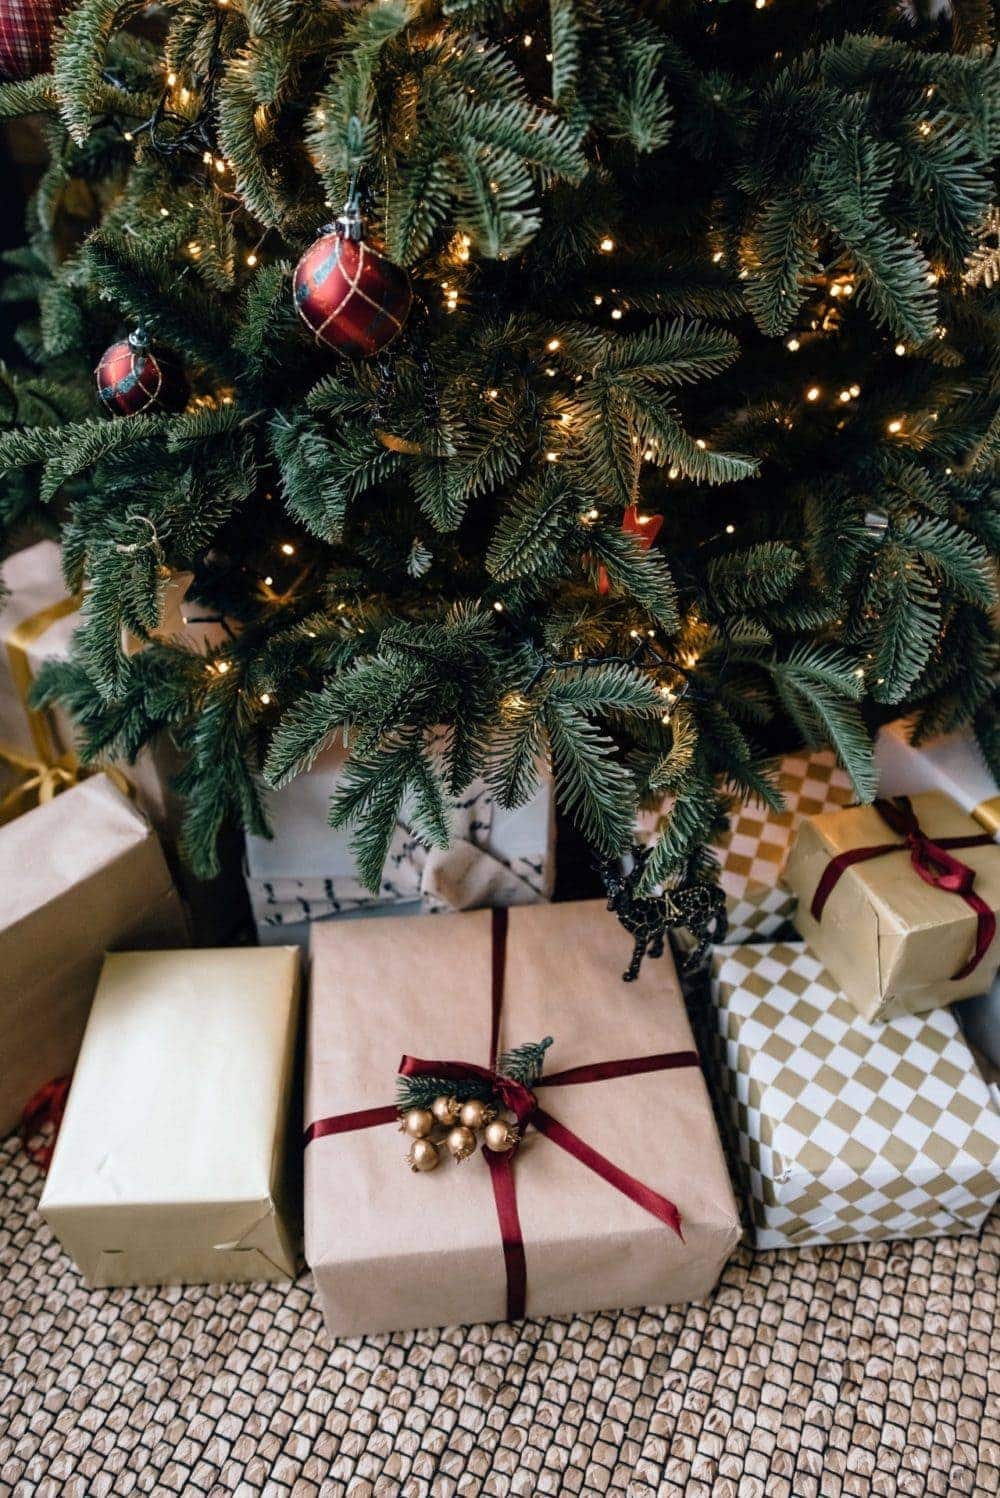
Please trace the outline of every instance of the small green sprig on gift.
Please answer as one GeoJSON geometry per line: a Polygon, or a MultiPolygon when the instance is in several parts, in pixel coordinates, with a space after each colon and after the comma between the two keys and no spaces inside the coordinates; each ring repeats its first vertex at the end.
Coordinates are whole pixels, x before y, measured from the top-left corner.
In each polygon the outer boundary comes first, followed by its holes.
{"type": "Polygon", "coordinates": [[[529,1088],[533,1088],[541,1076],[544,1068],[546,1052],[554,1042],[553,1037],[548,1036],[539,1042],[530,1042],[502,1054],[498,1067],[499,1073],[512,1079],[529,1088]]]}
{"type": "MultiPolygon", "coordinates": [[[[412,1140],[405,1160],[414,1172],[427,1173],[437,1168],[444,1150],[460,1163],[476,1151],[480,1133],[491,1158],[514,1150],[522,1138],[520,1120],[514,1120],[499,1087],[490,1086],[489,1078],[447,1079],[437,1075],[399,1077],[397,1084],[397,1104],[400,1114],[400,1130],[412,1140]]],[[[530,1089],[537,1083],[542,1074],[546,1050],[554,1043],[551,1035],[538,1042],[530,1042],[502,1054],[495,1074],[530,1089]]]]}
{"type": "MultiPolygon", "coordinates": [[[[430,1110],[435,1099],[445,1095],[461,1102],[475,1098],[495,1106],[497,1100],[486,1080],[473,1077],[458,1080],[426,1075],[422,1076],[398,1077],[397,1082],[397,1106],[401,1112],[416,1109],[430,1110]]],[[[530,1042],[504,1053],[499,1060],[498,1073],[531,1088],[535,1085],[543,1071],[546,1051],[554,1042],[550,1035],[539,1042],[530,1042]]]]}

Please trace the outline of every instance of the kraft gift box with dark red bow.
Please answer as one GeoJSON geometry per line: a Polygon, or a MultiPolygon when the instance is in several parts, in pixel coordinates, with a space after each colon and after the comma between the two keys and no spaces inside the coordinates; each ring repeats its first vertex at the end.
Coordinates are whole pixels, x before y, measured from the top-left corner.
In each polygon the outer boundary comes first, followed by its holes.
{"type": "Polygon", "coordinates": [[[938,790],[814,816],[801,824],[783,879],[798,900],[796,928],[863,1018],[882,1020],[900,1013],[920,1013],[989,990],[1000,965],[997,913],[1000,908],[1000,845],[973,818],[938,790]]]}
{"type": "Polygon", "coordinates": [[[629,944],[600,901],[495,910],[393,922],[390,942],[380,922],[320,925],[312,931],[312,976],[307,1056],[305,1203],[306,1254],[333,1336],[699,1299],[711,1290],[740,1235],[739,1216],[670,954],[645,962],[637,983],[621,985],[629,944]],[[411,1171],[397,1105],[400,1074],[411,1085],[490,1097],[519,1128],[515,1148],[494,1152],[480,1145],[461,1163],[447,1155],[429,1173],[411,1171]],[[503,1073],[505,1052],[550,1038],[542,1074],[530,1087],[503,1073]]]}

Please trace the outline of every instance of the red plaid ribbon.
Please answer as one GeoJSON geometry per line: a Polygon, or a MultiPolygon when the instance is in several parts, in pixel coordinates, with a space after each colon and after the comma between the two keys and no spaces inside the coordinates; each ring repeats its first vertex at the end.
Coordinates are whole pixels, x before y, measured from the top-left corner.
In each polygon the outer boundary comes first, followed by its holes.
{"type": "Polygon", "coordinates": [[[2,28],[0,32],[0,79],[10,80],[27,78],[49,69],[53,34],[60,14],[65,10],[69,0],[8,0],[0,9],[2,28]]]}
{"type": "MultiPolygon", "coordinates": [[[[496,1070],[505,971],[508,918],[506,908],[492,911],[491,1034],[489,1067],[461,1061],[427,1060],[404,1055],[398,1071],[401,1076],[434,1076],[449,1080],[482,1079],[515,1115],[522,1130],[530,1125],[682,1237],[680,1214],[675,1204],[610,1161],[540,1106],[532,1090],[496,1070]]],[[[526,1300],[526,1265],[514,1176],[516,1148],[499,1154],[484,1147],[482,1152],[489,1166],[502,1243],[507,1285],[507,1319],[524,1317],[526,1300]]],[[[699,1065],[696,1052],[679,1051],[586,1064],[541,1077],[535,1086],[565,1086],[699,1065]]],[[[400,1113],[395,1104],[321,1118],[305,1130],[304,1143],[330,1135],[396,1122],[400,1113]]]]}

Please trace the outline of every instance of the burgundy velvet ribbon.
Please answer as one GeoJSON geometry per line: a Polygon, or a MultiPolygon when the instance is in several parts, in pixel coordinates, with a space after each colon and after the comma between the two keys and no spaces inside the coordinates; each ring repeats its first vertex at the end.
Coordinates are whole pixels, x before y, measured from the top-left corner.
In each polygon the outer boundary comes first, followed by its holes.
{"type": "Polygon", "coordinates": [[[922,880],[935,888],[960,896],[977,915],[976,939],[972,955],[953,976],[952,981],[963,979],[975,969],[992,943],[996,930],[996,917],[990,907],[974,890],[975,872],[947,850],[994,844],[994,837],[988,834],[931,839],[922,830],[908,797],[899,797],[896,801],[876,800],[873,805],[883,820],[903,841],[869,846],[845,851],[834,856],[825,868],[812,900],[811,911],[814,919],[820,921],[827,900],[844,872],[852,865],[892,853],[907,850],[913,868],[922,880]]]}
{"type": "Polygon", "coordinates": [[[22,1145],[30,1157],[39,1168],[47,1172],[51,1162],[63,1117],[71,1080],[70,1076],[61,1076],[44,1083],[30,1099],[22,1111],[20,1130],[22,1145]],[[51,1135],[44,1144],[36,1145],[31,1142],[51,1128],[51,1135]]]}
{"type": "MultiPolygon", "coordinates": [[[[613,1163],[541,1107],[532,1089],[496,1071],[505,971],[508,922],[506,908],[492,911],[491,1026],[489,1065],[403,1056],[399,1069],[401,1076],[433,1076],[455,1081],[482,1080],[515,1115],[522,1131],[530,1124],[596,1174],[671,1229],[683,1240],[681,1217],[675,1204],[613,1163]]],[[[526,1301],[526,1264],[513,1169],[518,1146],[501,1153],[483,1147],[482,1153],[489,1167],[502,1244],[507,1286],[507,1318],[512,1320],[524,1317],[526,1301]]],[[[678,1051],[581,1065],[539,1078],[535,1086],[565,1086],[699,1065],[695,1051],[678,1051]]],[[[319,1119],[305,1130],[305,1145],[316,1138],[397,1121],[398,1108],[392,1105],[319,1119]]]]}

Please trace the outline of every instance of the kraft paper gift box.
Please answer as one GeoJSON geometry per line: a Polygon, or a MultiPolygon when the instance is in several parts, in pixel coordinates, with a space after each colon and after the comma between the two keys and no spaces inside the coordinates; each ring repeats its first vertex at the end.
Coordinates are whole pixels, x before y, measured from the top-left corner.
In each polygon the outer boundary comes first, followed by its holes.
{"type": "Polygon", "coordinates": [[[268,798],[274,838],[246,837],[247,885],[260,940],[308,941],[309,925],[352,912],[415,914],[485,905],[535,903],[550,898],[555,876],[554,805],[550,772],[544,769],[537,792],[524,806],[511,810],[500,808],[483,780],[476,781],[451,807],[452,846],[445,850],[428,850],[406,822],[406,806],[394,834],[379,891],[373,894],[360,881],[351,847],[352,829],[330,829],[329,804],[343,773],[348,751],[337,745],[326,750],[308,771],[268,798]]]}
{"type": "Polygon", "coordinates": [[[289,1146],[297,1038],[299,955],[295,948],[237,948],[112,954],[105,962],[41,1201],[40,1211],[90,1287],[240,1282],[285,1279],[296,1273],[293,1151],[299,1151],[297,1117],[289,1146]]]}
{"type": "Polygon", "coordinates": [[[156,835],[138,811],[105,777],[98,774],[0,828],[0,1104],[0,1136],[16,1126],[26,1103],[43,1084],[73,1068],[106,948],[123,947],[187,946],[189,932],[156,835]]]}
{"type": "Polygon", "coordinates": [[[325,923],[312,930],[312,985],[307,1057],[306,1250],[331,1336],[638,1305],[686,1302],[708,1294],[740,1235],[739,1218],[679,987],[669,956],[644,964],[638,981],[624,987],[620,977],[631,943],[599,901],[379,922],[325,923]],[[522,1241],[525,1296],[517,1294],[517,1265],[507,1267],[491,1173],[481,1149],[460,1164],[447,1158],[430,1174],[410,1172],[394,1103],[401,1054],[488,1065],[494,992],[500,997],[498,1053],[552,1035],[544,1073],[630,1058],[654,1058],[657,1069],[565,1085],[536,1083],[536,1097],[550,1120],[530,1123],[509,1165],[522,1241]],[[556,1142],[559,1124],[677,1208],[684,1238],[556,1142]]]}
{"type": "MultiPolygon", "coordinates": [[[[780,875],[797,827],[805,817],[847,805],[857,798],[850,781],[831,750],[803,751],[782,757],[775,778],[785,798],[786,810],[776,814],[758,802],[745,802],[732,811],[729,831],[712,849],[720,864],[720,885],[726,896],[728,921],[727,944],[770,939],[782,931],[795,916],[795,898],[780,882],[780,875]]],[[[643,841],[651,841],[664,821],[664,813],[643,813],[638,829],[643,841]]]]}
{"type": "Polygon", "coordinates": [[[719,948],[713,953],[712,972],[720,1066],[748,1180],[758,1248],[764,1249],[973,1232],[980,1228],[1000,1194],[1000,1115],[953,1013],[944,1008],[874,1024],[861,1020],[819,960],[802,942],[719,948]]]}
{"type": "Polygon", "coordinates": [[[1000,900],[1000,849],[976,822],[939,791],[930,791],[887,805],[886,815],[901,822],[897,831],[875,806],[858,806],[808,819],[801,824],[783,878],[798,900],[795,928],[822,961],[860,1014],[869,1019],[905,1012],[922,1012],[989,989],[1000,964],[1000,941],[995,929],[1000,900]],[[941,876],[947,881],[970,879],[973,889],[967,896],[929,882],[937,855],[925,840],[944,842],[944,856],[959,863],[941,876]],[[911,812],[920,828],[912,856],[902,828],[911,812]],[[844,865],[861,851],[894,849],[844,865]],[[983,904],[981,916],[969,902],[983,904]],[[985,947],[977,961],[977,943],[985,947]]]}
{"type": "Polygon", "coordinates": [[[933,789],[944,792],[985,829],[1000,839],[1000,791],[970,730],[939,736],[917,747],[909,741],[907,724],[899,720],[882,728],[876,740],[875,762],[879,775],[880,794],[889,797],[914,794],[933,789]]]}

